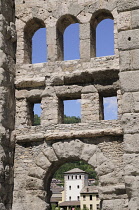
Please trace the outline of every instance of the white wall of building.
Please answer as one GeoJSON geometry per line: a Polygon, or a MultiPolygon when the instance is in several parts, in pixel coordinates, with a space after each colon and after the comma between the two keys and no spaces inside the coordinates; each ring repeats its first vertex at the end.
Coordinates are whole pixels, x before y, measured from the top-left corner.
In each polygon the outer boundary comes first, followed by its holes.
{"type": "Polygon", "coordinates": [[[83,187],[88,185],[88,175],[86,174],[72,173],[74,174],[68,174],[64,175],[65,185],[64,184],[65,192],[65,201],[78,201],[80,198],[80,192],[83,187]]]}

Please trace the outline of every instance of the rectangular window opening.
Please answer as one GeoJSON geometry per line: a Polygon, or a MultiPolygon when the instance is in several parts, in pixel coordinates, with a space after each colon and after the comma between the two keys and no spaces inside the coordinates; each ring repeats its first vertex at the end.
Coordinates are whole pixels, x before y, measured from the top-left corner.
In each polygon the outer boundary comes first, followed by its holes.
{"type": "Polygon", "coordinates": [[[100,208],[100,206],[101,205],[97,204],[97,210],[101,209],[100,208]]]}
{"type": "Polygon", "coordinates": [[[117,96],[105,97],[101,96],[100,99],[100,120],[117,120],[118,118],[118,109],[117,96]]]}
{"type": "Polygon", "coordinates": [[[81,100],[79,97],[78,99],[66,100],[59,99],[59,123],[66,124],[71,124],[80,123],[81,121],[81,100]]]}
{"type": "Polygon", "coordinates": [[[34,102],[30,101],[28,103],[28,125],[31,126],[37,126],[41,124],[40,120],[41,110],[42,112],[41,106],[41,102],[40,100],[36,102],[32,101],[34,102]]]}
{"type": "Polygon", "coordinates": [[[41,107],[41,103],[34,103],[33,109],[34,115],[33,122],[33,126],[36,126],[41,124],[40,119],[41,111],[42,111],[41,107]]]}
{"type": "Polygon", "coordinates": [[[90,200],[92,200],[92,195],[90,195],[90,200]]]}
{"type": "Polygon", "coordinates": [[[93,208],[93,206],[94,205],[90,204],[90,210],[94,209],[93,208]]]}

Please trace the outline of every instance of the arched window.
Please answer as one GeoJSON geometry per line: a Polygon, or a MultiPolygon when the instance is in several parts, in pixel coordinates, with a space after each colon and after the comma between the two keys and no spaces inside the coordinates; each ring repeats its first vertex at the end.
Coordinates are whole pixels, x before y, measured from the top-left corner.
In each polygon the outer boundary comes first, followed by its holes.
{"type": "Polygon", "coordinates": [[[79,36],[79,23],[75,23],[70,25],[65,29],[64,34],[64,60],[72,60],[79,59],[80,57],[79,36]]]}
{"type": "Polygon", "coordinates": [[[75,16],[67,14],[67,15],[62,16],[58,21],[57,24],[57,48],[58,60],[70,60],[79,59],[79,22],[77,18],[75,16]]]}
{"type": "MultiPolygon", "coordinates": [[[[37,18],[34,18],[27,22],[27,23],[24,29],[24,63],[28,64],[32,63],[33,59],[32,61],[32,42],[35,41],[31,39],[33,38],[34,39],[33,35],[36,36],[35,33],[38,29],[43,28],[45,28],[45,25],[43,21],[37,18]]],[[[41,43],[42,37],[40,39],[40,35],[39,34],[38,43],[40,43],[35,45],[39,46],[38,45],[41,43]]],[[[39,31],[37,34],[37,35],[41,32],[43,31],[39,31]]],[[[43,47],[44,49],[46,45],[44,45],[43,47]]],[[[36,61],[37,63],[37,60],[36,61]]]]}
{"type": "Polygon", "coordinates": [[[98,25],[96,29],[96,56],[99,57],[103,56],[114,55],[114,21],[111,19],[106,19],[102,21],[101,21],[98,25]]]}
{"type": "Polygon", "coordinates": [[[43,63],[47,61],[47,52],[46,37],[46,28],[40,28],[42,29],[38,29],[34,34],[32,38],[32,63],[43,63]]]}
{"type": "Polygon", "coordinates": [[[95,12],[92,17],[91,20],[90,24],[91,24],[91,45],[91,57],[100,56],[104,56],[113,55],[114,53],[114,23],[112,14],[107,10],[100,10],[96,12],[95,12]]]}

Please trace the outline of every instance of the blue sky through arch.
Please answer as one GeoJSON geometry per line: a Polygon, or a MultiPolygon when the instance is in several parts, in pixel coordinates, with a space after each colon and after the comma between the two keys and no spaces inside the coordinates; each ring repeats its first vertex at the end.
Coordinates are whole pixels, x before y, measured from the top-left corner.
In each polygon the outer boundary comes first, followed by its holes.
{"type": "Polygon", "coordinates": [[[64,34],[64,60],[72,60],[79,59],[80,57],[80,51],[79,34],[79,23],[75,23],[70,25],[65,29],[64,34]]]}
{"type": "Polygon", "coordinates": [[[40,29],[36,31],[32,39],[32,63],[42,63],[47,62],[47,37],[46,39],[47,33],[46,28],[40,28],[40,29]]]}
{"type": "Polygon", "coordinates": [[[114,20],[110,19],[104,19],[106,20],[102,20],[98,25],[96,29],[96,56],[99,57],[111,55],[114,55],[114,20]]]}

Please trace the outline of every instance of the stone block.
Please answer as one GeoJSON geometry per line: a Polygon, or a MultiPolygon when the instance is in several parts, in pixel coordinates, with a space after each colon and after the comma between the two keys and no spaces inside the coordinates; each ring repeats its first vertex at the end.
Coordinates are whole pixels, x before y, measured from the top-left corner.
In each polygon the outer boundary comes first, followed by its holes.
{"type": "Polygon", "coordinates": [[[90,53],[91,55],[90,48],[90,39],[86,39],[84,40],[80,40],[80,58],[84,61],[89,61],[90,59],[90,53]]]}
{"type": "Polygon", "coordinates": [[[115,167],[112,161],[107,160],[107,161],[103,163],[99,166],[97,167],[96,171],[98,174],[98,176],[101,176],[106,174],[111,173],[113,172],[115,167]]]}
{"type": "Polygon", "coordinates": [[[125,165],[124,172],[125,170],[125,175],[128,176],[137,176],[139,173],[139,154],[124,154],[123,159],[125,165]]]}
{"type": "Polygon", "coordinates": [[[124,150],[128,153],[139,153],[139,134],[125,134],[124,137],[124,150]]]}
{"type": "Polygon", "coordinates": [[[139,87],[138,83],[139,79],[139,71],[132,71],[128,72],[122,72],[120,73],[120,77],[121,87],[124,92],[132,92],[139,91],[139,87]]]}
{"type": "Polygon", "coordinates": [[[130,113],[134,111],[134,99],[133,101],[134,97],[133,99],[133,94],[129,92],[125,93],[124,92],[122,99],[122,113],[130,113]]]}
{"type": "Polygon", "coordinates": [[[114,200],[103,200],[103,206],[102,210],[128,210],[128,200],[126,199],[114,199],[116,200],[112,199],[114,200]]]}
{"type": "Polygon", "coordinates": [[[84,23],[86,24],[81,24],[80,27],[80,39],[83,40],[90,39],[90,23],[84,23]]]}
{"type": "Polygon", "coordinates": [[[125,184],[127,193],[129,197],[136,198],[139,196],[139,176],[133,176],[129,175],[131,176],[125,176],[125,184]]]}
{"type": "Polygon", "coordinates": [[[88,161],[94,154],[96,151],[96,145],[91,144],[93,145],[89,144],[85,144],[82,150],[81,159],[85,160],[83,161],[88,161]]]}
{"type": "Polygon", "coordinates": [[[139,20],[138,22],[139,18],[139,9],[135,10],[132,10],[131,13],[132,18],[131,22],[131,26],[132,30],[134,28],[139,28],[139,20]]]}
{"type": "Polygon", "coordinates": [[[36,165],[45,170],[46,172],[51,164],[47,158],[45,157],[47,156],[43,156],[45,155],[41,152],[38,157],[37,156],[35,163],[36,161],[36,165]]]}
{"type": "Polygon", "coordinates": [[[32,167],[30,168],[29,169],[28,176],[33,177],[39,179],[43,179],[46,173],[46,171],[39,167],[32,167]]]}
{"type": "Polygon", "coordinates": [[[119,12],[126,11],[130,10],[137,9],[139,8],[139,1],[137,0],[121,0],[123,1],[119,0],[117,2],[117,9],[119,12]]]}
{"type": "Polygon", "coordinates": [[[28,177],[26,181],[26,189],[29,190],[43,190],[44,188],[44,184],[43,180],[32,177],[28,177]]]}
{"type": "Polygon", "coordinates": [[[122,51],[120,53],[120,65],[121,63],[120,67],[121,71],[125,71],[138,70],[139,68],[139,49],[134,49],[136,50],[122,51]]]}
{"type": "Polygon", "coordinates": [[[46,146],[46,144],[43,150],[43,154],[47,157],[50,162],[56,162],[58,159],[55,153],[55,152],[52,147],[46,146]]]}
{"type": "Polygon", "coordinates": [[[104,175],[103,175],[99,177],[99,181],[102,186],[115,185],[119,183],[124,183],[124,172],[120,172],[116,173],[114,170],[114,172],[104,175]]]}
{"type": "Polygon", "coordinates": [[[128,114],[123,114],[122,119],[121,119],[123,124],[124,132],[124,133],[129,134],[139,133],[138,132],[139,117],[139,114],[137,113],[132,113],[134,114],[126,113],[128,114]]]}
{"type": "Polygon", "coordinates": [[[54,143],[52,146],[55,152],[59,159],[68,158],[76,158],[80,156],[82,152],[83,143],[79,140],[78,139],[76,140],[70,140],[72,141],[68,140],[70,141],[60,142],[54,143]]]}
{"type": "Polygon", "coordinates": [[[118,46],[119,50],[125,50],[138,49],[139,47],[139,38],[138,33],[139,35],[139,29],[133,29],[135,30],[131,30],[123,31],[119,32],[118,37],[118,46]]]}
{"type": "Polygon", "coordinates": [[[131,11],[125,11],[127,12],[123,12],[119,13],[118,17],[117,24],[118,31],[123,31],[121,30],[125,31],[123,30],[129,30],[131,27],[131,11]]]}

